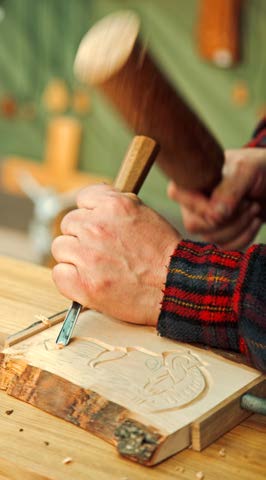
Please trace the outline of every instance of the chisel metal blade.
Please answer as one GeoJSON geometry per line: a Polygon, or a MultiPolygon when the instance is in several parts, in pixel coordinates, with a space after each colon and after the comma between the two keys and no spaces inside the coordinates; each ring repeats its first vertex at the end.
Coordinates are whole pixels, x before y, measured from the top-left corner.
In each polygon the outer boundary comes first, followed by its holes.
{"type": "Polygon", "coordinates": [[[74,301],[69,309],[67,313],[63,324],[58,336],[56,340],[56,344],[60,346],[66,346],[69,342],[74,328],[80,312],[82,308],[81,304],[78,304],[80,303],[74,301]]]}

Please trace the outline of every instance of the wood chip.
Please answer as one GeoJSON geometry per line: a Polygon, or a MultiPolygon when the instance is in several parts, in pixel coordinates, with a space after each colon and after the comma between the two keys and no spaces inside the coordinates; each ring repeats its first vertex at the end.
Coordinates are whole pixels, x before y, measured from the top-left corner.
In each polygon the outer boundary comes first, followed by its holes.
{"type": "Polygon", "coordinates": [[[34,317],[38,320],[43,322],[45,325],[50,326],[51,326],[51,321],[50,323],[49,318],[42,314],[36,314],[34,317]]]}
{"type": "Polygon", "coordinates": [[[62,462],[64,464],[68,464],[72,462],[73,461],[71,457],[67,457],[63,459],[62,462]]]}
{"type": "Polygon", "coordinates": [[[175,469],[176,471],[180,473],[184,473],[185,469],[185,468],[181,466],[177,466],[175,469]]]}
{"type": "Polygon", "coordinates": [[[200,471],[196,473],[196,478],[199,480],[203,480],[205,475],[204,474],[202,471],[200,471]]]}
{"type": "Polygon", "coordinates": [[[5,413],[6,415],[10,415],[13,414],[14,410],[12,409],[10,410],[6,410],[5,413]]]}
{"type": "Polygon", "coordinates": [[[221,457],[225,457],[226,456],[226,452],[225,448],[221,448],[219,452],[219,454],[221,457]]]}

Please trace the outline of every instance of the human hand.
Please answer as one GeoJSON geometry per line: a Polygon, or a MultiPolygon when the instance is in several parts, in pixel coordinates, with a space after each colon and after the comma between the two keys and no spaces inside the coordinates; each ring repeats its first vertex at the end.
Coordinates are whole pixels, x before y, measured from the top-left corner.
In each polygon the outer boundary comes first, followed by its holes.
{"type": "Polygon", "coordinates": [[[225,161],[222,180],[209,198],[198,192],[185,190],[178,187],[171,181],[168,187],[168,196],[180,204],[185,228],[189,233],[202,235],[203,239],[208,242],[213,242],[227,249],[240,249],[245,247],[253,240],[266,216],[266,148],[246,148],[237,150],[229,150],[225,152],[225,161]]]}
{"type": "Polygon", "coordinates": [[[133,194],[123,194],[106,185],[98,185],[86,188],[79,193],[77,199],[78,209],[67,214],[62,221],[61,228],[63,235],[56,238],[52,245],[53,256],[58,263],[53,270],[53,279],[58,289],[63,295],[84,305],[119,319],[134,323],[156,326],[160,310],[160,305],[170,257],[180,239],[180,234],[158,214],[146,206],[133,194]]]}

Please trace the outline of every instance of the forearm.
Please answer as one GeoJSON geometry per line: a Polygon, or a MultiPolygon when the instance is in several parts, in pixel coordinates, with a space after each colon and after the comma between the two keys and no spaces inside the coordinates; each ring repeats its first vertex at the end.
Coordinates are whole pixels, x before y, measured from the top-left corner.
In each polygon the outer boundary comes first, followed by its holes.
{"type": "Polygon", "coordinates": [[[158,322],[158,330],[160,334],[180,341],[201,343],[220,348],[240,351],[251,357],[252,362],[259,368],[266,369],[266,361],[265,357],[266,347],[266,294],[265,290],[266,262],[266,246],[253,246],[244,253],[236,251],[223,251],[211,244],[205,244],[186,241],[182,241],[177,247],[170,261],[160,316],[158,322]]]}

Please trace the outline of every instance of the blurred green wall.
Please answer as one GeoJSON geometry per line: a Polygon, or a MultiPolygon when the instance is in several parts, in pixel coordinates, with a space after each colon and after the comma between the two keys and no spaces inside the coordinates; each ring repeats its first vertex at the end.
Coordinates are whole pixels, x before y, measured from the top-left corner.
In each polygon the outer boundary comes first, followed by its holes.
{"type": "MultiPolygon", "coordinates": [[[[0,98],[8,93],[15,97],[18,103],[32,100],[36,106],[36,119],[23,121],[19,116],[9,120],[0,115],[0,157],[15,153],[41,161],[43,157],[46,124],[51,115],[47,114],[41,102],[41,95],[49,80],[56,77],[65,79],[70,89],[74,89],[77,83],[73,76],[72,65],[80,39],[93,23],[106,14],[121,8],[132,8],[138,12],[142,20],[143,32],[155,56],[174,84],[180,89],[217,137],[224,147],[239,147],[248,140],[258,119],[257,112],[266,101],[265,93],[266,71],[265,45],[266,39],[266,0],[244,1],[242,63],[230,70],[221,70],[200,60],[196,51],[195,28],[198,4],[196,0],[31,0],[0,0],[0,6],[5,14],[0,23],[0,98]],[[231,101],[232,90],[237,81],[244,81],[248,84],[250,96],[245,106],[237,106],[231,101]]],[[[92,111],[83,121],[85,134],[83,140],[80,162],[81,169],[114,176],[132,135],[118,116],[99,94],[93,93],[92,111]]],[[[141,193],[143,199],[171,219],[178,218],[178,208],[167,199],[165,194],[166,180],[154,167],[141,193]]]]}

